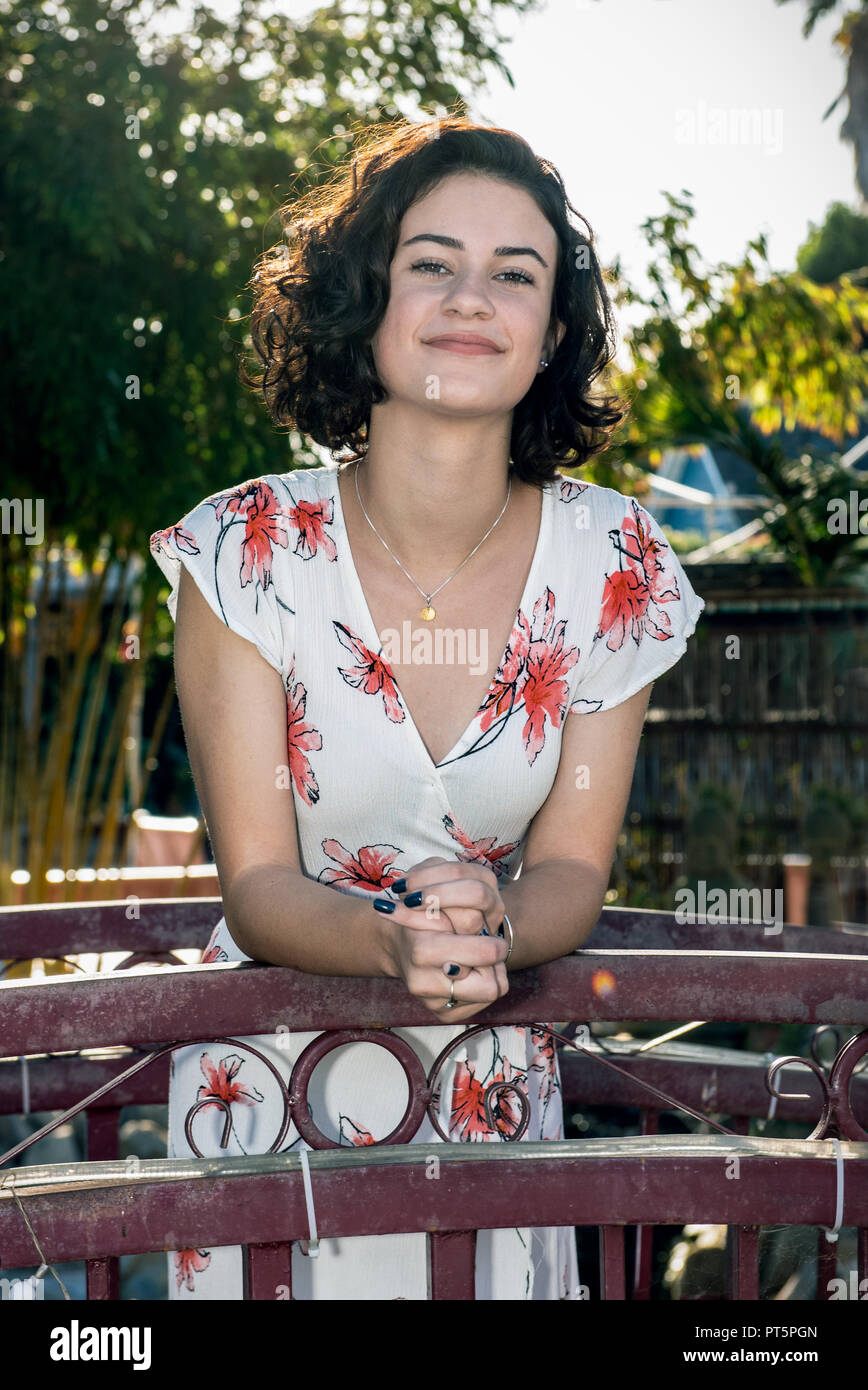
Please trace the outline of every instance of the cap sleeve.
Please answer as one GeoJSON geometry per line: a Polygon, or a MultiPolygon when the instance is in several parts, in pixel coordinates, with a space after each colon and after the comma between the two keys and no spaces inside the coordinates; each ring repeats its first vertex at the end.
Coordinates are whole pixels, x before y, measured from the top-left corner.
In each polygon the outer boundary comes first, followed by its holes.
{"type": "Polygon", "coordinates": [[[189,572],[214,612],[234,631],[252,643],[269,664],[285,676],[283,612],[291,615],[286,588],[289,567],[274,564],[288,543],[289,509],[280,505],[267,479],[255,479],[205,498],[175,524],[150,535],[149,550],[170,584],[167,607],[174,622],[182,564],[189,572]]]}
{"type": "Polygon", "coordinates": [[[570,713],[601,712],[622,703],[674,665],[682,656],[705,603],[695,592],[656,519],[634,499],[615,493],[621,504],[613,514],[604,552],[602,586],[588,643],[576,666],[570,713]]]}

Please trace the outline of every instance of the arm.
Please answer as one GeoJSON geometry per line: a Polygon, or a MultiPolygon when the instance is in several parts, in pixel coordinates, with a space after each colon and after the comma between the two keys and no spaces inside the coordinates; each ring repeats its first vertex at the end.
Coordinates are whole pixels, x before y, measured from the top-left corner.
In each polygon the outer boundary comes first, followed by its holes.
{"type": "Polygon", "coordinates": [[[240,949],[255,959],[322,974],[369,976],[389,973],[383,939],[388,927],[365,901],[311,880],[301,871],[292,791],[277,772],[288,763],[286,695],[280,675],[262,657],[253,644],[230,629],[215,614],[187,571],[182,569],[178,598],[174,654],[176,683],[190,765],[215,858],[227,927],[240,949]]]}
{"type": "MultiPolygon", "coordinates": [[[[441,1001],[448,993],[441,966],[452,957],[478,972],[474,987],[481,1002],[498,996],[492,966],[506,954],[503,942],[482,938],[446,942],[442,932],[403,929],[371,908],[371,899],[340,892],[305,875],[301,869],[292,789],[278,772],[287,764],[287,698],[280,675],[247,640],[233,631],[215,614],[186,570],[181,571],[176,619],[175,674],[189,760],[216,861],[226,923],[237,946],[252,959],[322,975],[402,978],[412,994],[441,1001]]],[[[455,1022],[470,1015],[456,1011],[455,1022]]]]}
{"type": "Polygon", "coordinates": [[[508,966],[512,970],[552,960],[578,949],[597,924],[607,891],[619,836],[629,800],[641,734],[653,682],[607,712],[567,715],[558,772],[548,796],[531,823],[520,877],[502,887],[501,896],[515,933],[515,947],[508,966]]]}

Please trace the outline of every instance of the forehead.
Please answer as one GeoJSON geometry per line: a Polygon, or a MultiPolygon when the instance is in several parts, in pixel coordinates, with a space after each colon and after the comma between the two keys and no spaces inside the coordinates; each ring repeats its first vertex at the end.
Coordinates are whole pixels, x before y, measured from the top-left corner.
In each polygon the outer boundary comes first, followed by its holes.
{"type": "Polygon", "coordinates": [[[408,237],[424,231],[451,236],[463,241],[468,250],[489,251],[505,241],[514,242],[520,237],[537,248],[552,267],[559,242],[555,230],[532,196],[522,187],[493,177],[470,172],[450,174],[407,210],[402,220],[398,246],[408,237]]]}

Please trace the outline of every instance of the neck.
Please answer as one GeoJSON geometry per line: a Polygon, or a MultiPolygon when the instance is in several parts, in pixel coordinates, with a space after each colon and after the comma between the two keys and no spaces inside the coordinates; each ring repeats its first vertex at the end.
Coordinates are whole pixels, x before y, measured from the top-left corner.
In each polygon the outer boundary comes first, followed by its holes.
{"type": "MultiPolygon", "coordinates": [[[[343,467],[342,499],[349,497],[365,528],[371,530],[356,500],[356,483],[364,510],[378,532],[409,568],[415,560],[427,571],[459,564],[497,520],[506,502],[506,509],[486,545],[501,534],[527,488],[509,473],[508,441],[492,441],[489,431],[484,443],[480,431],[474,431],[474,439],[427,442],[411,445],[400,439],[371,439],[365,460],[343,467]]],[[[371,531],[373,544],[380,545],[371,531]]]]}

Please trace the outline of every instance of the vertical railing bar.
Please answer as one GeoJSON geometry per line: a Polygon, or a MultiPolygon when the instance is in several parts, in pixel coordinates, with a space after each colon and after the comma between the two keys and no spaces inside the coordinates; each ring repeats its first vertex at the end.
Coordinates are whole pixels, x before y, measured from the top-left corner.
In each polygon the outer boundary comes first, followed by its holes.
{"type": "Polygon", "coordinates": [[[111,1161],[119,1158],[119,1133],[120,1109],[116,1107],[96,1107],[85,1111],[86,1131],[86,1152],[88,1161],[111,1161]]]}
{"type": "Polygon", "coordinates": [[[120,1297],[119,1262],[118,1257],[100,1257],[86,1261],[86,1296],[89,1301],[118,1301],[120,1297]]]}
{"type": "MultiPolygon", "coordinates": [[[[857,1274],[860,1298],[862,1294],[861,1286],[863,1280],[868,1281],[868,1227],[857,1228],[857,1274]]],[[[868,1286],[864,1292],[868,1293],[868,1286]]]]}
{"type": "Polygon", "coordinates": [[[626,1300],[626,1269],[624,1232],[624,1226],[600,1226],[601,1297],[606,1300],[626,1300]]]}
{"type": "MultiPolygon", "coordinates": [[[[112,1161],[119,1159],[119,1127],[121,1111],[119,1107],[96,1107],[85,1111],[86,1153],[87,1161],[112,1161]]],[[[88,1261],[86,1266],[87,1296],[89,1300],[118,1300],[120,1296],[120,1262],[117,1256],[88,1261]]]]}
{"type": "Polygon", "coordinates": [[[759,1225],[728,1225],[726,1245],[728,1274],[728,1296],[730,1300],[745,1301],[757,1301],[759,1297],[759,1225]]]}
{"type": "MultiPolygon", "coordinates": [[[[632,1298],[636,1300],[650,1300],[654,1226],[636,1225],[635,1229],[635,1248],[632,1298]]],[[[642,1108],[641,1113],[642,1126],[640,1131],[644,1135],[653,1135],[659,1133],[659,1110],[652,1108],[642,1108]]]]}
{"type": "Polygon", "coordinates": [[[244,1300],[267,1301],[292,1299],[292,1242],[274,1242],[274,1243],[252,1244],[243,1247],[243,1287],[242,1296],[244,1300]]]}
{"type": "Polygon", "coordinates": [[[428,1296],[430,1300],[475,1301],[475,1259],[477,1234],[475,1230],[444,1232],[427,1232],[428,1258],[428,1296]]]}

